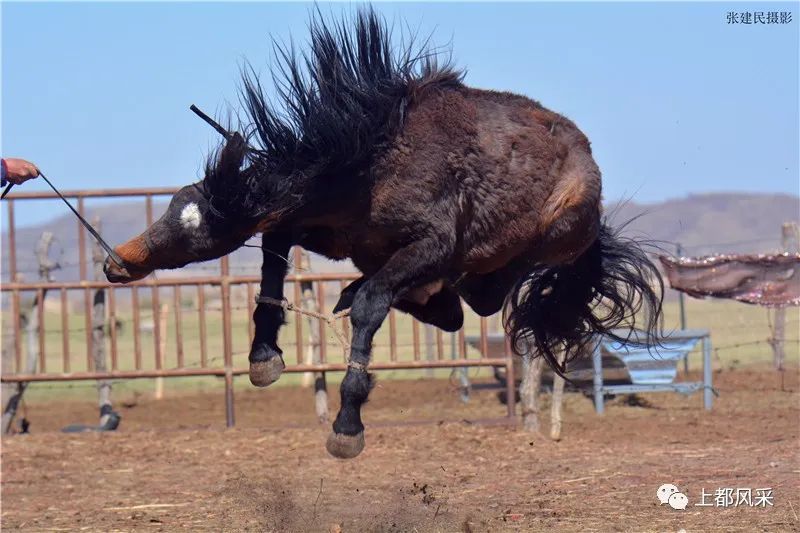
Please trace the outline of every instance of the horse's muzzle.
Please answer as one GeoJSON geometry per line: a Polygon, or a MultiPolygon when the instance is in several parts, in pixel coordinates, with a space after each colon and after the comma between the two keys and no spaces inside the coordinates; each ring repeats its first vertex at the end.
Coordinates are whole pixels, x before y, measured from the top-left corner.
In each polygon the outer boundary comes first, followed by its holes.
{"type": "Polygon", "coordinates": [[[127,283],[141,279],[147,276],[149,272],[141,270],[132,269],[131,267],[119,265],[115,260],[108,256],[104,263],[103,270],[108,281],[114,283],[127,283]]]}

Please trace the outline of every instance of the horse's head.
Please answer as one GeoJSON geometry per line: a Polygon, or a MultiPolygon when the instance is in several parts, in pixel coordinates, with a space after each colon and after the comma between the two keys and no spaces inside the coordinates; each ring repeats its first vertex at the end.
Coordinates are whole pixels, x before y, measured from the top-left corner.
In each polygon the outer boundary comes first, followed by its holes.
{"type": "Polygon", "coordinates": [[[225,193],[224,187],[240,183],[241,168],[246,154],[246,143],[239,134],[233,134],[214,162],[207,167],[204,181],[183,187],[173,197],[165,213],[140,235],[115,248],[116,253],[122,261],[122,266],[109,256],[105,262],[104,271],[109,281],[125,283],[143,278],[157,269],[178,268],[190,263],[218,258],[235,250],[257,231],[256,224],[249,218],[236,215],[235,205],[231,205],[238,197],[236,193],[225,193]]]}

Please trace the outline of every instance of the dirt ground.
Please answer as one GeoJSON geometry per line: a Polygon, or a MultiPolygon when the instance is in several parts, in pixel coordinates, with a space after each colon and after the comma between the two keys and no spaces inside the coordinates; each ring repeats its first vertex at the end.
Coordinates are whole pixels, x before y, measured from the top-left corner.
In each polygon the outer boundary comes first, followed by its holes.
{"type": "MultiPolygon", "coordinates": [[[[596,416],[589,401],[577,393],[566,395],[563,439],[557,443],[501,423],[505,408],[497,402],[496,391],[476,390],[465,406],[447,380],[381,381],[365,410],[367,447],[360,457],[346,462],[329,457],[323,446],[329,428],[316,423],[309,390],[289,387],[259,390],[237,383],[236,429],[225,430],[222,393],[173,394],[165,400],[119,395],[130,407],[119,406],[123,419],[118,433],[65,435],[57,429],[72,422],[93,422],[97,408],[89,401],[50,401],[26,406],[33,434],[4,438],[2,448],[2,528],[38,531],[177,531],[489,531],[554,529],[568,531],[699,531],[703,530],[800,531],[800,396],[797,369],[788,373],[783,391],[774,371],[726,370],[715,375],[715,385],[720,394],[711,413],[702,411],[700,395],[643,394],[636,403],[615,398],[604,416],[596,416]],[[772,488],[775,506],[701,507],[701,493],[726,488],[772,488]],[[682,512],[657,503],[656,490],[663,483],[674,483],[689,497],[689,507],[682,512]]],[[[547,410],[542,415],[547,430],[547,410]]]]}

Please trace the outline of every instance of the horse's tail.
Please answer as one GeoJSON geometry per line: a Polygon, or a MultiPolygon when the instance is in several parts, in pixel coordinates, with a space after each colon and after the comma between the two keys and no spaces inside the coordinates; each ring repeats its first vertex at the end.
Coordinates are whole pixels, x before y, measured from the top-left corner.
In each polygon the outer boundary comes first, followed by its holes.
{"type": "Polygon", "coordinates": [[[509,294],[505,326],[516,352],[523,353],[529,345],[535,354],[543,356],[554,371],[562,375],[566,370],[566,363],[580,355],[595,335],[605,335],[621,342],[629,342],[629,337],[612,330],[623,327],[632,332],[637,325],[643,332],[637,341],[649,344],[657,344],[663,294],[663,281],[657,268],[643,250],[641,242],[623,237],[604,222],[594,243],[572,263],[553,266],[539,266],[519,280],[509,294]],[[559,362],[558,353],[565,353],[564,363],[559,362]]]}

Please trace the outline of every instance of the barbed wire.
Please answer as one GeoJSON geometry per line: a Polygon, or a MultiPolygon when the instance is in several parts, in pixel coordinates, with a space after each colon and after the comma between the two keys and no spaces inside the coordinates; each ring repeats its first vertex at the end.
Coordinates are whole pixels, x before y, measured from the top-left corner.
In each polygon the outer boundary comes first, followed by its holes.
{"type": "Polygon", "coordinates": [[[765,344],[771,345],[774,343],[800,343],[800,339],[784,338],[773,338],[772,337],[765,339],[761,340],[741,342],[720,346],[714,347],[713,350],[727,350],[742,347],[754,345],[765,344]]]}
{"type": "MultiPolygon", "coordinates": [[[[681,247],[683,252],[707,248],[712,248],[759,243],[773,243],[774,247],[770,246],[770,251],[774,251],[781,246],[781,239],[773,235],[759,238],[688,244],[661,238],[658,243],[668,244],[681,247]]],[[[245,264],[230,265],[228,270],[236,272],[248,272],[252,271],[258,273],[261,265],[257,262],[249,262],[245,264]]],[[[188,271],[202,271],[206,272],[213,271],[220,272],[222,267],[218,264],[199,264],[189,267],[188,271]]],[[[38,267],[25,267],[16,269],[16,273],[38,273],[38,267]]],[[[67,261],[59,260],[60,268],[80,266],[78,261],[67,261]]],[[[303,271],[310,270],[296,266],[290,256],[286,261],[294,271],[303,271]]],[[[251,240],[242,245],[245,247],[262,249],[260,245],[251,240]]],[[[87,262],[87,266],[91,263],[87,262]]]]}

